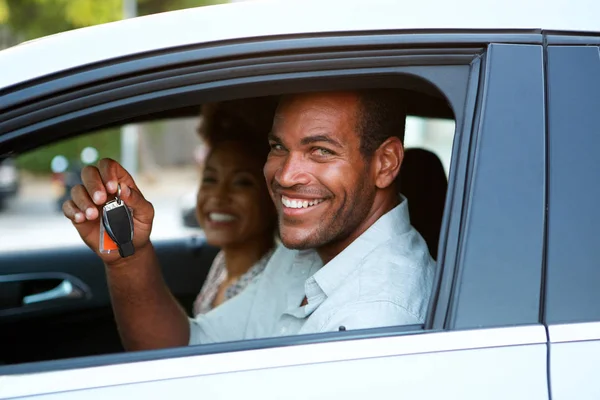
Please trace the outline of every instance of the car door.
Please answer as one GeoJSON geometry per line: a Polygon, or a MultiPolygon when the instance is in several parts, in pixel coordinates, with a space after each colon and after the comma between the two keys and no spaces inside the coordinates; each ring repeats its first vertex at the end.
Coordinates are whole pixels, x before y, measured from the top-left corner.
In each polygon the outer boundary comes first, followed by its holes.
{"type": "MultiPolygon", "coordinates": [[[[543,62],[541,35],[481,35],[455,47],[459,37],[433,32],[407,35],[400,32],[376,35],[322,35],[318,38],[294,37],[274,38],[259,43],[270,52],[256,54],[257,41],[250,40],[207,47],[188,47],[119,62],[98,65],[93,74],[69,75],[70,92],[64,95],[64,102],[48,105],[57,115],[38,116],[19,126],[17,120],[0,146],[23,147],[78,131],[80,126],[96,126],[151,113],[213,100],[339,88],[395,86],[411,91],[411,113],[427,111],[437,116],[449,105],[456,120],[456,133],[438,257],[438,276],[428,321],[424,326],[392,327],[370,330],[275,338],[8,367],[0,369],[6,375],[0,396],[39,396],[44,398],[166,397],[196,398],[200,393],[209,397],[314,398],[344,397],[349,398],[411,396],[469,398],[548,399],[546,333],[539,316],[542,275],[545,157],[543,62]],[[83,95],[93,106],[82,107],[76,99],[83,95]],[[213,55],[226,53],[232,56],[225,60],[213,55]],[[72,84],[79,81],[83,90],[72,84]]],[[[66,83],[57,78],[50,91],[66,83]]]]}
{"type": "Polygon", "coordinates": [[[597,367],[600,360],[600,304],[597,231],[600,217],[597,200],[600,190],[597,182],[600,175],[597,150],[600,143],[598,132],[598,110],[600,106],[600,55],[597,37],[590,36],[570,37],[550,34],[547,52],[548,62],[547,70],[549,155],[548,198],[548,221],[545,317],[550,340],[550,375],[553,398],[564,399],[576,397],[580,399],[595,399],[600,397],[600,384],[597,379],[597,367]]]}

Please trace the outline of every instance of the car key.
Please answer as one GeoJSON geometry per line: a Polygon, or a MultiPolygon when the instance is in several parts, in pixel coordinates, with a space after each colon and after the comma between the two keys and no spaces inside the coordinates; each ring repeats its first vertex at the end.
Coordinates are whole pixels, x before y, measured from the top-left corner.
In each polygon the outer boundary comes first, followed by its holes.
{"type": "Polygon", "coordinates": [[[120,256],[124,258],[133,255],[135,251],[133,243],[133,218],[128,206],[121,200],[121,188],[119,183],[116,198],[103,206],[102,221],[105,231],[117,246],[120,256]]]}

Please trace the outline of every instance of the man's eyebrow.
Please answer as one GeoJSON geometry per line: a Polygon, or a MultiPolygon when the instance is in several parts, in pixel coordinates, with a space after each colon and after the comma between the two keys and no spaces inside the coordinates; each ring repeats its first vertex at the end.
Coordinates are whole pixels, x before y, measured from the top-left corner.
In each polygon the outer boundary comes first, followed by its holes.
{"type": "Polygon", "coordinates": [[[268,133],[268,140],[273,141],[279,143],[281,143],[281,140],[278,135],[277,135],[271,131],[271,132],[268,133]]]}
{"type": "Polygon", "coordinates": [[[327,135],[313,135],[315,136],[311,136],[305,137],[301,139],[301,143],[302,145],[306,145],[315,143],[320,142],[325,142],[337,147],[342,148],[342,144],[333,138],[327,135]]]}

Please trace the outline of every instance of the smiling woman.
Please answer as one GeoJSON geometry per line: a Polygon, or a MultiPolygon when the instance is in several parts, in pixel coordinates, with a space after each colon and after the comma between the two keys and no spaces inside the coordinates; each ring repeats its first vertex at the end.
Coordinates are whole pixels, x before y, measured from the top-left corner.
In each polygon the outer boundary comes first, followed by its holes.
{"type": "Polygon", "coordinates": [[[269,198],[262,172],[262,167],[266,156],[265,152],[247,152],[248,144],[240,140],[221,141],[213,147],[207,158],[198,195],[197,206],[197,218],[205,233],[208,244],[222,248],[216,257],[200,293],[194,305],[194,315],[205,313],[227,300],[237,295],[261,273],[266,265],[274,247],[275,215],[273,206],[269,198]]]}

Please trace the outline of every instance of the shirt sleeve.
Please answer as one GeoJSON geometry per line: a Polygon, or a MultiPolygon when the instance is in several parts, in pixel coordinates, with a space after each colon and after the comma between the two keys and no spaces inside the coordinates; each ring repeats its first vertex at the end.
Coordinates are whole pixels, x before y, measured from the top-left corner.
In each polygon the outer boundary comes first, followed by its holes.
{"type": "Polygon", "coordinates": [[[343,326],[346,330],[357,329],[377,328],[381,327],[422,324],[424,322],[401,306],[389,300],[373,300],[356,302],[343,307],[333,314],[323,325],[319,331],[321,332],[338,331],[343,326]]]}
{"type": "Polygon", "coordinates": [[[258,285],[261,280],[255,280],[243,290],[240,294],[229,300],[205,314],[201,314],[193,318],[189,318],[190,332],[190,345],[205,344],[210,343],[241,340],[243,339],[251,309],[258,290],[258,285]]]}

